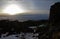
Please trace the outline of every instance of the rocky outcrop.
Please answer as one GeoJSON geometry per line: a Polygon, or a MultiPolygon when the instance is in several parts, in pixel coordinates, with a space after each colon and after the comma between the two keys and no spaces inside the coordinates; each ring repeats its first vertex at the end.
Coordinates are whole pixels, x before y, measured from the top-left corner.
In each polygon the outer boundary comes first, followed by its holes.
{"type": "Polygon", "coordinates": [[[56,26],[60,25],[60,2],[59,2],[55,3],[55,4],[51,6],[50,11],[49,22],[52,26],[54,26],[58,25],[56,26]]]}

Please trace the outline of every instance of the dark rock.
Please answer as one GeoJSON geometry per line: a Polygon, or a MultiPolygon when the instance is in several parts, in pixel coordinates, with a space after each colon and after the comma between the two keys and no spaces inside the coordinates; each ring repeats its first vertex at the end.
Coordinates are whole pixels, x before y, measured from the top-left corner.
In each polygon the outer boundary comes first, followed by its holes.
{"type": "Polygon", "coordinates": [[[55,3],[55,4],[51,6],[50,11],[49,22],[51,24],[53,25],[51,26],[57,26],[55,25],[59,26],[60,24],[60,2],[59,2],[55,3]]]}

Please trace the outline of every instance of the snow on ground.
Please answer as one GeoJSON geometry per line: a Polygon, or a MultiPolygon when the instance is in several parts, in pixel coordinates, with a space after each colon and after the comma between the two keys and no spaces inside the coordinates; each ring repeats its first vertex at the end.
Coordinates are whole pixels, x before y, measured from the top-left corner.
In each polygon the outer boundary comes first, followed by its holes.
{"type": "Polygon", "coordinates": [[[25,33],[17,34],[17,36],[18,36],[20,37],[16,37],[16,35],[12,35],[6,37],[2,37],[5,36],[7,34],[7,32],[5,35],[4,33],[0,39],[25,39],[23,38],[28,39],[37,39],[39,38],[35,36],[38,36],[38,33],[35,34],[31,33],[25,33]],[[33,37],[34,36],[36,37],[33,37]]]}

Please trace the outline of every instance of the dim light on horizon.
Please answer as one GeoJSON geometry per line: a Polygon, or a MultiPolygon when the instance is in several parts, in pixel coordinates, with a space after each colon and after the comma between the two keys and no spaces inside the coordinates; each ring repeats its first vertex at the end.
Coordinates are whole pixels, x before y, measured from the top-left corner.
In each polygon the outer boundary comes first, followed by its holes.
{"type": "MultiPolygon", "coordinates": [[[[45,14],[49,12],[48,10],[38,10],[34,9],[28,10],[24,9],[18,5],[16,4],[8,4],[10,5],[6,5],[2,10],[2,15],[11,15],[24,14],[45,14]]],[[[1,11],[0,13],[1,15],[1,11]]]]}
{"type": "Polygon", "coordinates": [[[21,14],[19,13],[24,13],[25,12],[24,9],[20,8],[18,5],[14,4],[11,4],[7,6],[2,10],[2,13],[12,15],[21,14]]]}

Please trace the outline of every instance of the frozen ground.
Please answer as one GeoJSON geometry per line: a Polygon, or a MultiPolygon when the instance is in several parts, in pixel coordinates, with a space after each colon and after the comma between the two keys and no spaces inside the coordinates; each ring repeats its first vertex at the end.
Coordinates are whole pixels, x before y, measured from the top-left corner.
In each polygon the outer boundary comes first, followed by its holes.
{"type": "Polygon", "coordinates": [[[15,35],[11,35],[6,37],[4,37],[7,33],[5,35],[4,33],[0,39],[38,39],[37,35],[38,37],[38,33],[35,34],[31,33],[23,33],[15,35]],[[17,36],[19,37],[16,37],[17,36]]]}

